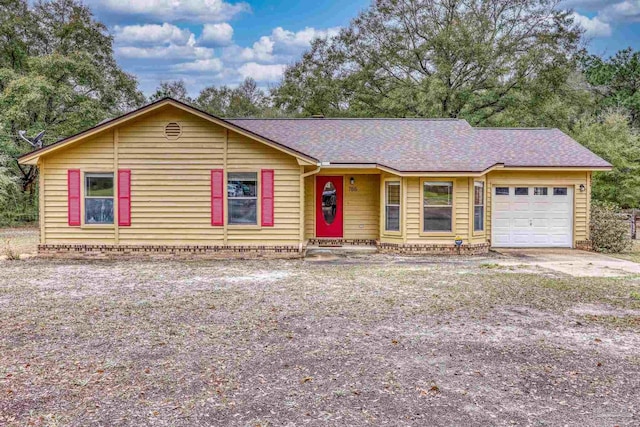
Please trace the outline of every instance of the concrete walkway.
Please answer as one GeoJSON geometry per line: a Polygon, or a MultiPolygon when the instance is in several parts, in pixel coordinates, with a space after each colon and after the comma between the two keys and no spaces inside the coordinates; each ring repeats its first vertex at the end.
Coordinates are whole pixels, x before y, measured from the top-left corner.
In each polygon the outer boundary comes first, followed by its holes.
{"type": "Polygon", "coordinates": [[[506,266],[527,265],[537,266],[576,277],[616,277],[640,274],[640,264],[631,261],[614,258],[603,254],[569,249],[495,249],[495,251],[505,257],[495,260],[497,264],[506,266]]]}

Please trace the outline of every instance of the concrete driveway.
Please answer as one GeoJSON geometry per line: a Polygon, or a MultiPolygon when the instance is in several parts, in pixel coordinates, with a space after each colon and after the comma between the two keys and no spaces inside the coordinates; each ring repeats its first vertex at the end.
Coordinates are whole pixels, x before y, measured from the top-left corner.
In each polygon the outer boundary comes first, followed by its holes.
{"type": "Polygon", "coordinates": [[[640,264],[631,261],[614,258],[603,254],[570,249],[496,249],[495,251],[503,256],[496,260],[497,264],[505,266],[520,266],[524,265],[537,266],[576,277],[615,277],[640,274],[640,264]]]}

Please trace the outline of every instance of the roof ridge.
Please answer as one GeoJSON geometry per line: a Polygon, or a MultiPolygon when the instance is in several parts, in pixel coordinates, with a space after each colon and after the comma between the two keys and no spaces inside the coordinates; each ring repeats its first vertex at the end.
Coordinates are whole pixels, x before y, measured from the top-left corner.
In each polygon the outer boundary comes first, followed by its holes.
{"type": "Polygon", "coordinates": [[[449,121],[454,122],[458,121],[462,122],[466,122],[466,119],[448,118],[344,118],[336,117],[314,118],[310,117],[304,118],[284,118],[280,117],[276,118],[243,117],[224,117],[223,120],[288,120],[311,121],[327,121],[332,120],[351,121],[372,121],[376,120],[385,121],[449,121]]]}
{"type": "Polygon", "coordinates": [[[479,130],[557,130],[557,128],[553,127],[474,127],[474,129],[479,130]]]}

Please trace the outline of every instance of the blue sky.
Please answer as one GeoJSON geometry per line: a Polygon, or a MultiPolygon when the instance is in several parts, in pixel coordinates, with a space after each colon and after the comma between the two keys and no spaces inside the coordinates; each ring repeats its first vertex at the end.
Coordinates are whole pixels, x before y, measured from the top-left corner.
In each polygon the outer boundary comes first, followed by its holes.
{"type": "MultiPolygon", "coordinates": [[[[192,96],[208,85],[236,85],[246,77],[254,77],[263,88],[275,83],[281,78],[284,67],[300,58],[313,38],[334,35],[361,11],[370,5],[370,0],[319,0],[309,1],[275,0],[270,1],[232,0],[84,0],[93,10],[97,18],[106,23],[115,38],[116,57],[124,69],[138,77],[142,90],[147,94],[151,93],[161,81],[184,80],[192,96]]],[[[587,31],[590,52],[610,55],[622,48],[630,46],[640,50],[640,0],[564,0],[562,6],[576,10],[575,17],[587,31]]]]}

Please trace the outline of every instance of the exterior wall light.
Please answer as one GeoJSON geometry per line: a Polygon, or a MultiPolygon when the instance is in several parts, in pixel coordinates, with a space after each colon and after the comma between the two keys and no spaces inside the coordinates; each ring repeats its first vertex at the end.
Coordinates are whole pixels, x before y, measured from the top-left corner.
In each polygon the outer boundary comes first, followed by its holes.
{"type": "Polygon", "coordinates": [[[350,179],[350,184],[353,185],[355,184],[355,179],[356,178],[352,177],[350,179]]]}
{"type": "Polygon", "coordinates": [[[585,192],[586,188],[584,184],[580,184],[579,188],[580,192],[585,192]]]}

